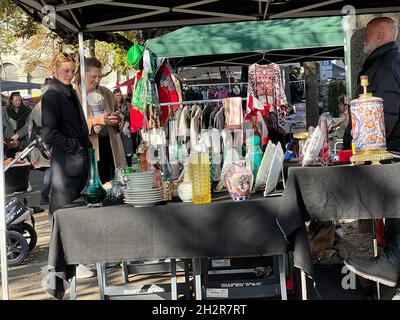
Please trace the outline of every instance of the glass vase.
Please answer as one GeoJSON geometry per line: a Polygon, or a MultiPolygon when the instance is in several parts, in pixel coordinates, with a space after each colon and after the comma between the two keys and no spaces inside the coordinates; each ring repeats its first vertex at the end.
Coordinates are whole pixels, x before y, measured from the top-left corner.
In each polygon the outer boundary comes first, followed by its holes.
{"type": "Polygon", "coordinates": [[[193,204],[206,204],[211,202],[211,192],[210,169],[210,164],[208,151],[203,153],[195,153],[190,156],[189,165],[190,180],[192,181],[192,200],[193,204]]]}
{"type": "Polygon", "coordinates": [[[89,149],[89,172],[86,186],[82,192],[83,197],[89,206],[101,206],[102,202],[105,198],[107,194],[106,190],[103,187],[99,176],[96,158],[96,149],[89,149]]]}
{"type": "Polygon", "coordinates": [[[247,141],[247,148],[246,157],[248,161],[248,165],[251,169],[252,171],[253,177],[257,177],[257,174],[263,157],[263,153],[260,147],[260,137],[256,135],[252,135],[247,141]]]}

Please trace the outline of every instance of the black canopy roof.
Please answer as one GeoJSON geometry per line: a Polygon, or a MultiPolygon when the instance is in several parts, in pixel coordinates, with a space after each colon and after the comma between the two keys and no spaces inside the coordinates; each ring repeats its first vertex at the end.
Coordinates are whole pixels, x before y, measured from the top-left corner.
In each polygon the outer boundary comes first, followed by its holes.
{"type": "Polygon", "coordinates": [[[346,6],[353,6],[356,14],[387,12],[400,12],[400,0],[324,0],[320,1],[312,0],[130,0],[92,0],[82,1],[74,0],[70,1],[64,0],[13,0],[21,7],[27,9],[33,9],[37,20],[41,20],[46,13],[51,13],[51,8],[43,6],[47,5],[55,7],[57,27],[71,31],[100,32],[170,27],[225,22],[307,17],[343,15],[353,10],[346,6]]]}

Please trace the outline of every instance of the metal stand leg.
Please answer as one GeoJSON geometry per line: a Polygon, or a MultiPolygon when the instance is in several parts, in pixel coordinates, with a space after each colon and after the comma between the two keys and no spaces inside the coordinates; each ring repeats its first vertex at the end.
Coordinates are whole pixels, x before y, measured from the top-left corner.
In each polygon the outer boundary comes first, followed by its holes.
{"type": "Polygon", "coordinates": [[[171,259],[171,296],[172,300],[177,300],[177,285],[176,268],[176,259],[171,259]]]}
{"type": "MultiPolygon", "coordinates": [[[[373,244],[374,256],[377,257],[378,255],[378,247],[377,242],[375,220],[372,221],[373,229],[373,244]]],[[[376,283],[377,287],[377,299],[380,300],[381,300],[380,285],[380,283],[378,282],[376,283]]]]}
{"type": "Polygon", "coordinates": [[[200,300],[202,299],[201,280],[201,259],[199,258],[193,258],[192,260],[192,264],[194,276],[195,290],[195,296],[196,300],[200,300]]]}
{"type": "Polygon", "coordinates": [[[123,276],[125,283],[128,283],[129,282],[129,278],[128,269],[127,262],[123,262],[122,264],[122,268],[123,276]]]}
{"type": "Polygon", "coordinates": [[[75,276],[71,279],[70,288],[70,300],[76,300],[76,276],[75,276]]]}
{"type": "Polygon", "coordinates": [[[302,296],[302,300],[307,300],[307,289],[306,276],[304,272],[302,270],[301,273],[301,280],[302,296]]]}
{"type": "Polygon", "coordinates": [[[285,190],[286,186],[285,179],[284,175],[283,166],[281,168],[282,181],[283,183],[283,187],[285,190]]]}
{"type": "Polygon", "coordinates": [[[105,300],[104,290],[105,286],[105,265],[101,263],[97,263],[96,265],[97,271],[98,284],[99,286],[100,298],[101,300],[105,300]],[[104,265],[104,269],[103,267],[104,265]]]}
{"type": "Polygon", "coordinates": [[[279,266],[280,279],[281,295],[281,299],[283,300],[287,300],[286,280],[286,277],[285,254],[278,256],[279,266]]]}
{"type": "Polygon", "coordinates": [[[189,269],[190,259],[185,259],[184,262],[185,281],[185,298],[186,300],[190,300],[191,299],[190,284],[190,280],[189,269]]]}

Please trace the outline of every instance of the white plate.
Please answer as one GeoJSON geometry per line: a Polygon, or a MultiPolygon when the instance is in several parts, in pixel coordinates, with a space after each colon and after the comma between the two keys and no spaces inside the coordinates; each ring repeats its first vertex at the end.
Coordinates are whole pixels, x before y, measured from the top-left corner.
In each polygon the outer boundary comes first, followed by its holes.
{"type": "Polygon", "coordinates": [[[159,197],[163,196],[163,193],[147,194],[142,194],[138,193],[136,194],[125,194],[125,197],[130,198],[134,198],[141,197],[139,198],[152,197],[159,197]]]}
{"type": "MultiPolygon", "coordinates": [[[[148,189],[144,189],[140,190],[140,192],[150,193],[155,192],[162,192],[162,189],[160,188],[150,188],[148,189]]],[[[125,191],[128,192],[136,192],[134,193],[139,192],[136,190],[134,190],[128,187],[125,191]]]]}
{"type": "Polygon", "coordinates": [[[145,202],[129,203],[127,202],[125,203],[135,207],[151,207],[155,205],[159,202],[161,201],[156,201],[158,202],[145,202]]]}
{"type": "Polygon", "coordinates": [[[147,199],[124,199],[124,202],[129,203],[141,203],[150,202],[148,203],[153,202],[158,202],[163,200],[163,198],[159,198],[149,199],[145,198],[147,199]]]}
{"type": "Polygon", "coordinates": [[[149,179],[145,180],[132,180],[128,182],[128,185],[136,184],[141,183],[154,183],[154,179],[149,179]]]}
{"type": "Polygon", "coordinates": [[[144,173],[133,173],[128,175],[129,178],[133,177],[134,178],[150,177],[153,177],[154,175],[151,171],[151,173],[146,172],[144,173]]]}
{"type": "Polygon", "coordinates": [[[273,160],[272,160],[270,169],[267,177],[265,190],[264,192],[264,196],[266,196],[270,193],[275,190],[278,181],[279,175],[281,172],[283,165],[284,159],[284,155],[283,150],[280,143],[278,143],[275,151],[273,160]]]}
{"type": "Polygon", "coordinates": [[[143,183],[134,184],[136,183],[128,185],[129,188],[153,188],[154,184],[152,183],[145,183],[141,184],[143,183]]]}
{"type": "Polygon", "coordinates": [[[276,145],[269,141],[267,145],[267,147],[264,153],[257,175],[254,187],[254,191],[258,191],[262,186],[265,186],[266,181],[267,177],[271,164],[273,158],[275,153],[276,145]]]}
{"type": "Polygon", "coordinates": [[[150,180],[146,181],[132,181],[128,182],[128,186],[132,186],[140,184],[148,184],[152,185],[154,184],[154,180],[150,180]]]}
{"type": "Polygon", "coordinates": [[[163,199],[158,199],[150,200],[144,199],[142,200],[133,201],[131,200],[124,200],[124,203],[131,204],[136,204],[140,203],[138,204],[145,203],[157,203],[163,201],[163,199]]]}
{"type": "Polygon", "coordinates": [[[165,198],[161,195],[162,196],[146,197],[124,197],[124,199],[131,200],[141,200],[145,199],[148,200],[146,199],[153,200],[157,199],[161,199],[165,198]]]}
{"type": "Polygon", "coordinates": [[[129,178],[128,179],[132,180],[137,179],[154,179],[154,175],[147,175],[137,176],[131,175],[127,177],[129,178]]]}
{"type": "Polygon", "coordinates": [[[143,204],[130,204],[131,206],[139,208],[146,207],[152,207],[156,205],[158,203],[147,203],[143,204]]]}
{"type": "Polygon", "coordinates": [[[125,195],[133,197],[131,196],[155,196],[163,194],[162,192],[147,193],[137,192],[125,192],[125,195]]]}

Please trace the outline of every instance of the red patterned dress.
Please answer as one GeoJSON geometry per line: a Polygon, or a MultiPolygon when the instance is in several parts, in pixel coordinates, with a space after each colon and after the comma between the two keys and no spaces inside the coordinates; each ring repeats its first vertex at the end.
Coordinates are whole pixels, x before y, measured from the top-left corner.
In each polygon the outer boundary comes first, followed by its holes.
{"type": "MultiPolygon", "coordinates": [[[[286,97],[284,84],[279,66],[273,62],[272,64],[264,65],[254,64],[249,67],[248,78],[248,98],[252,95],[258,99],[265,108],[261,111],[264,116],[268,128],[272,128],[280,133],[284,132],[288,106],[286,97]]],[[[250,98],[249,101],[246,114],[246,119],[251,119],[252,116],[257,114],[258,109],[254,109],[250,98]]]]}

